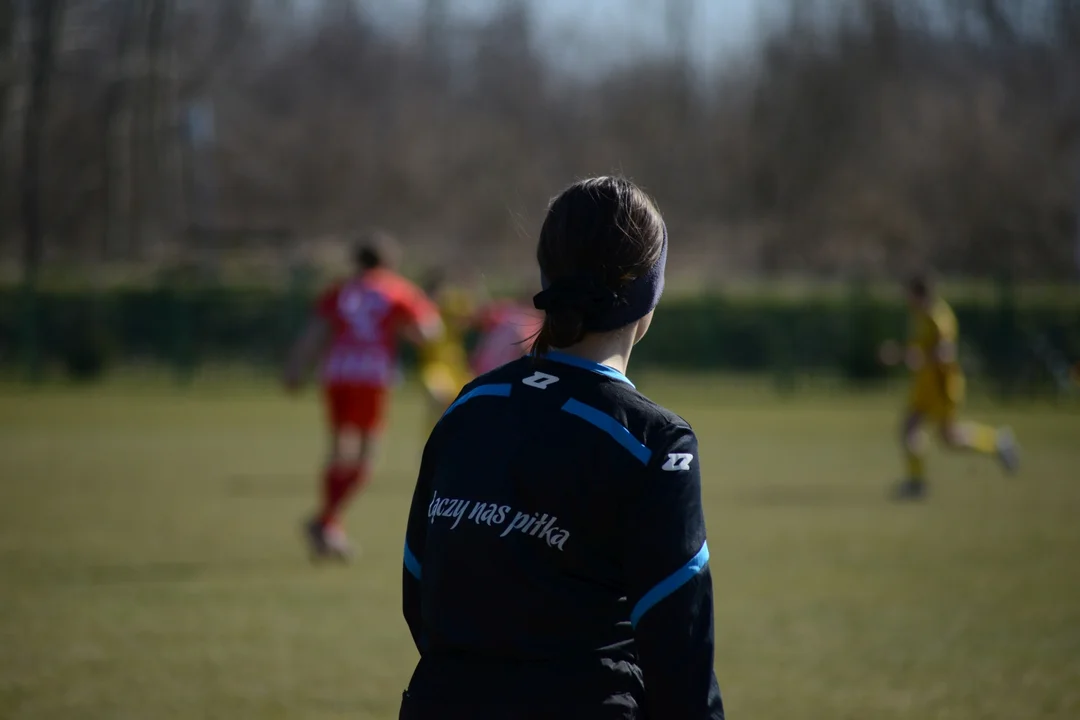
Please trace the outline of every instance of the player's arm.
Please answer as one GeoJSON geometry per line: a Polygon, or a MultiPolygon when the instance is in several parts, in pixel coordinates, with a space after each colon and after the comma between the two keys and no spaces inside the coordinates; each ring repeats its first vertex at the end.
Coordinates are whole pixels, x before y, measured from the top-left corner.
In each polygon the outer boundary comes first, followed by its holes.
{"type": "Polygon", "coordinates": [[[430,401],[438,408],[444,408],[448,401],[432,383],[427,370],[434,368],[439,355],[438,343],[444,337],[446,330],[437,305],[428,298],[418,288],[402,297],[399,309],[401,320],[398,331],[402,337],[420,350],[421,381],[430,401]]]}
{"type": "Polygon", "coordinates": [[[894,340],[889,339],[880,345],[878,351],[878,359],[884,366],[892,368],[903,364],[910,370],[914,372],[921,368],[924,362],[924,354],[917,339],[909,340],[905,346],[894,340]]]}
{"type": "Polygon", "coordinates": [[[638,655],[644,678],[646,714],[667,720],[723,720],[723,707],[714,671],[713,594],[701,493],[697,438],[688,427],[673,428],[671,436],[663,445],[663,450],[654,454],[645,472],[644,484],[634,500],[625,545],[625,565],[629,573],[628,595],[638,655]]]}
{"type": "Polygon", "coordinates": [[[934,322],[935,340],[933,347],[933,360],[940,368],[948,370],[956,367],[958,360],[958,342],[956,322],[952,317],[945,317],[935,318],[934,322]]]}
{"type": "Polygon", "coordinates": [[[310,370],[325,347],[330,335],[330,323],[319,314],[315,314],[308,321],[303,330],[291,347],[287,356],[284,371],[284,381],[287,388],[294,389],[301,385],[304,377],[310,370]]]}
{"type": "Polygon", "coordinates": [[[425,644],[423,640],[421,602],[421,582],[423,574],[423,561],[425,553],[428,523],[427,509],[431,500],[432,464],[433,447],[435,434],[433,433],[425,448],[408,518],[404,550],[403,575],[403,614],[418,651],[423,654],[425,644]]]}
{"type": "Polygon", "coordinates": [[[419,347],[424,347],[440,340],[446,331],[444,325],[437,312],[429,315],[414,318],[404,324],[401,331],[402,337],[411,343],[419,347]]]}
{"type": "Polygon", "coordinates": [[[905,364],[910,371],[915,372],[921,369],[925,364],[926,360],[925,355],[920,345],[916,343],[910,343],[906,349],[904,357],[905,364]]]}
{"type": "Polygon", "coordinates": [[[903,359],[903,351],[900,344],[895,340],[891,339],[883,342],[878,349],[878,358],[882,365],[890,368],[899,365],[903,359]]]}
{"type": "Polygon", "coordinates": [[[337,313],[338,299],[338,289],[335,285],[319,297],[310,318],[288,352],[283,373],[284,384],[290,389],[295,389],[301,385],[305,376],[326,348],[331,336],[333,323],[337,313]]]}
{"type": "Polygon", "coordinates": [[[400,319],[399,334],[407,341],[416,346],[421,348],[436,342],[442,338],[445,332],[445,328],[437,305],[418,288],[408,287],[397,300],[396,312],[400,319]]]}
{"type": "Polygon", "coordinates": [[[957,343],[952,340],[940,340],[935,347],[934,358],[937,363],[942,366],[954,366],[958,360],[957,343]]]}

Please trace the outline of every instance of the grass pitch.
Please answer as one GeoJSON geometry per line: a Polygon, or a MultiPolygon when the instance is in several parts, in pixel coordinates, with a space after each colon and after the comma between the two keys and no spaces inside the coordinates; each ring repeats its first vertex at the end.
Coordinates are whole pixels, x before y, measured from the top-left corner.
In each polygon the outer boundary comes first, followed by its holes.
{"type": "MultiPolygon", "coordinates": [[[[375,482],[349,514],[348,527],[364,553],[351,567],[309,566],[300,543],[300,521],[314,506],[314,475],[323,451],[321,417],[315,395],[287,399],[266,388],[203,384],[185,392],[128,382],[81,390],[0,388],[0,719],[396,719],[397,702],[416,658],[399,611],[402,533],[423,436],[422,408],[415,394],[401,393],[375,482]]],[[[1013,424],[1025,448],[1025,468],[1011,480],[983,457],[932,455],[932,498],[920,507],[885,503],[886,484],[898,475],[897,397],[807,395],[785,402],[728,380],[652,378],[641,389],[687,416],[700,436],[717,606],[717,670],[730,718],[874,719],[1080,718],[1080,413],[1075,409],[974,407],[972,415],[1013,424]]]]}

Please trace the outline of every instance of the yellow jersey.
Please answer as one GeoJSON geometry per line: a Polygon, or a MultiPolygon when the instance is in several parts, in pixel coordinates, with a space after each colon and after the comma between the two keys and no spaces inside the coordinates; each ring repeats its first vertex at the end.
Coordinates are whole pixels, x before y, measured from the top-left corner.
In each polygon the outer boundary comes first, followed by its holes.
{"type": "Polygon", "coordinates": [[[964,379],[957,355],[958,337],[958,323],[952,308],[943,300],[937,299],[928,310],[913,311],[909,321],[909,345],[921,358],[921,364],[914,370],[911,396],[909,403],[933,414],[941,414],[950,410],[963,399],[964,391],[964,379]]]}
{"type": "Polygon", "coordinates": [[[422,362],[441,362],[456,366],[466,366],[464,343],[466,331],[473,313],[471,300],[465,292],[449,290],[441,294],[437,301],[444,326],[444,334],[438,341],[431,343],[422,349],[422,362]]]}
{"type": "Polygon", "coordinates": [[[943,300],[938,299],[928,311],[916,311],[911,314],[909,335],[911,346],[919,351],[923,361],[921,366],[917,372],[926,371],[946,372],[959,371],[959,365],[954,351],[958,342],[958,323],[950,306],[943,300]],[[951,347],[953,351],[948,357],[941,357],[940,352],[943,346],[951,347]]]}
{"type": "Polygon", "coordinates": [[[449,288],[441,294],[437,301],[444,326],[444,334],[440,339],[421,348],[420,352],[421,376],[424,383],[433,394],[448,402],[471,380],[465,346],[465,337],[473,312],[471,299],[467,293],[449,288]]]}

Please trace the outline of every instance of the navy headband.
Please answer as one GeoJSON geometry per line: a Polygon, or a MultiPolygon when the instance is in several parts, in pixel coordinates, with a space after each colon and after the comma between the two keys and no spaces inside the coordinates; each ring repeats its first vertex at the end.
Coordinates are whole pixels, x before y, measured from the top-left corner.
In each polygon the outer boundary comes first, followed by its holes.
{"type": "Polygon", "coordinates": [[[591,332],[603,332],[615,330],[637,321],[653,310],[658,304],[664,289],[668,242],[667,228],[663,225],[663,236],[660,256],[650,269],[616,292],[607,288],[595,278],[588,276],[571,276],[551,282],[541,273],[542,291],[534,297],[534,305],[537,309],[549,312],[565,309],[575,311],[581,315],[585,330],[591,332]]]}

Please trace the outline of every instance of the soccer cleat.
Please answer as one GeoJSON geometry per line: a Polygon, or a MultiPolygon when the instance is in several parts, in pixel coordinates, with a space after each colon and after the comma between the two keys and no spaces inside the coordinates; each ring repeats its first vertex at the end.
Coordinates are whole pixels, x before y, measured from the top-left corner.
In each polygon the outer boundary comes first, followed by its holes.
{"type": "Polygon", "coordinates": [[[332,558],[342,561],[347,561],[352,557],[353,551],[343,530],[340,527],[333,525],[323,527],[323,537],[327,555],[332,558]]]}
{"type": "Polygon", "coordinates": [[[344,533],[339,527],[326,525],[319,519],[315,518],[306,523],[304,528],[309,547],[309,554],[313,562],[328,559],[345,561],[352,557],[352,550],[344,533]]]}
{"type": "Polygon", "coordinates": [[[999,431],[997,439],[997,452],[998,458],[1006,472],[1010,474],[1014,474],[1018,471],[1020,463],[1020,456],[1018,443],[1013,432],[1010,428],[1004,428],[999,431]]]}
{"type": "Polygon", "coordinates": [[[319,519],[315,518],[305,523],[304,528],[304,534],[309,546],[309,555],[312,561],[320,560],[327,555],[328,551],[323,526],[319,519]]]}
{"type": "Polygon", "coordinates": [[[910,501],[916,501],[924,499],[927,493],[927,486],[924,480],[916,478],[910,478],[902,481],[895,486],[892,492],[892,499],[899,502],[910,501]]]}

